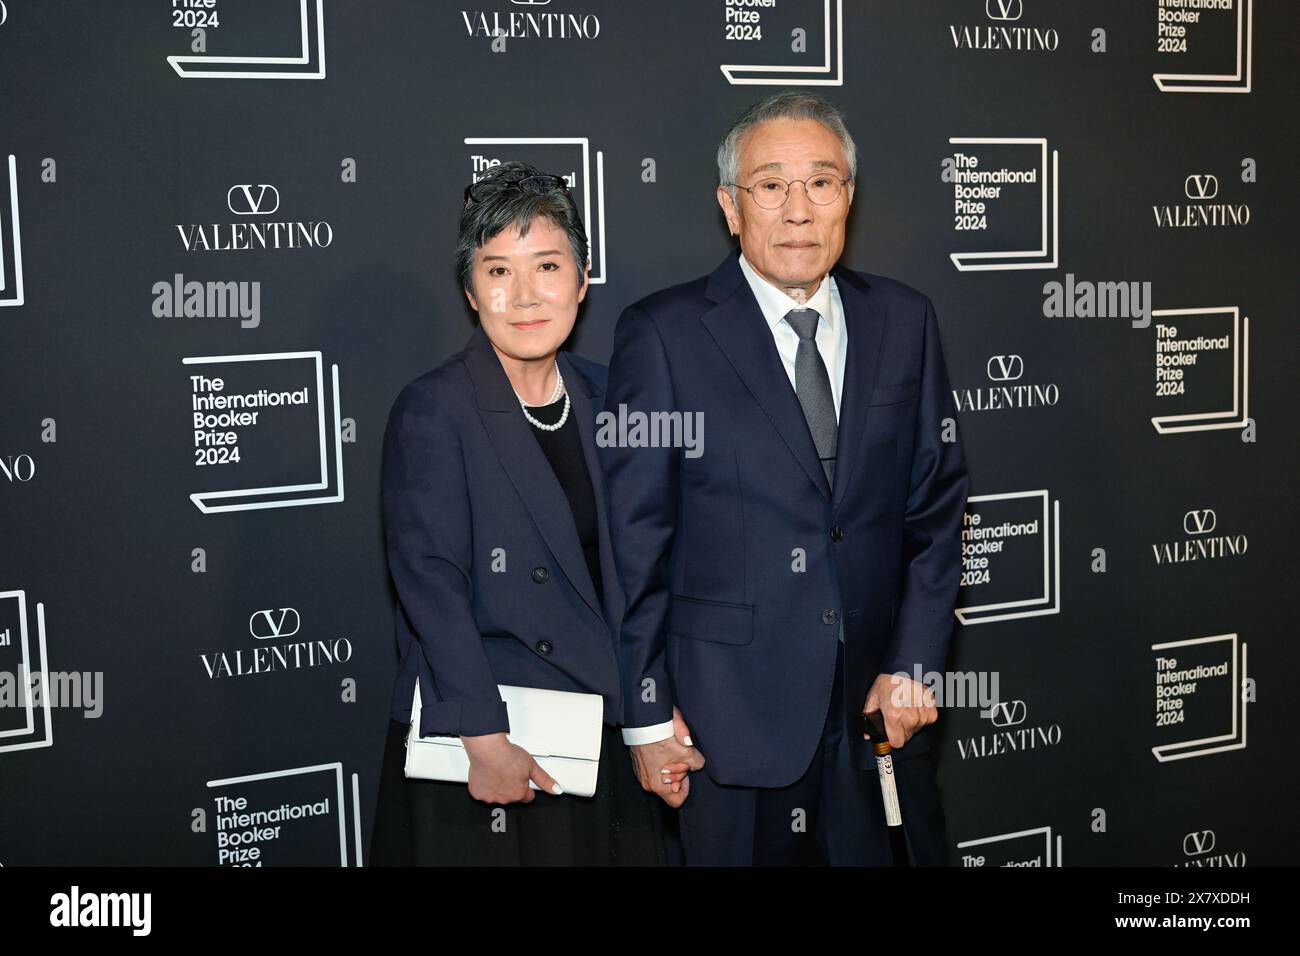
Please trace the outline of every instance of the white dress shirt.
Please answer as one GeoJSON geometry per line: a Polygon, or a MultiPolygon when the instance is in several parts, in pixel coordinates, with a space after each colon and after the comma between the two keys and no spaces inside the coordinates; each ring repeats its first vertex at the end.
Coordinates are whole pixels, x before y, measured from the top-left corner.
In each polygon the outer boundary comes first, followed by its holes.
{"type": "MultiPolygon", "coordinates": [[[[841,397],[848,346],[848,339],[841,298],[834,278],[828,273],[812,296],[804,303],[800,303],[757,273],[742,254],[738,257],[740,267],[756,299],[773,337],[792,388],[795,384],[795,362],[799,339],[791,325],[783,319],[793,309],[808,308],[816,310],[820,315],[814,339],[827,370],[832,390],[837,421],[840,415],[841,397]]],[[[654,743],[673,736],[673,721],[669,720],[657,725],[621,729],[624,742],[628,746],[654,743]]]]}

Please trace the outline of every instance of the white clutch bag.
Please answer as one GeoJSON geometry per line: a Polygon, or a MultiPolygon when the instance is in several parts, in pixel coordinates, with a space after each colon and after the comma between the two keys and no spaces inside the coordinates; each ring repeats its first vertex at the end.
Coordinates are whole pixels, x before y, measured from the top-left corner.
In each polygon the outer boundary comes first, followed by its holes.
{"type": "MultiPolygon", "coordinates": [[[[511,729],[507,739],[529,752],[540,766],[557,782],[565,793],[588,797],[595,794],[602,736],[603,702],[600,695],[498,684],[500,696],[507,706],[511,729]]],[[[405,777],[467,783],[470,761],[460,738],[452,736],[421,737],[419,733],[421,704],[418,680],[413,697],[411,729],[407,736],[405,777]]],[[[531,789],[538,789],[531,780],[531,789]]]]}

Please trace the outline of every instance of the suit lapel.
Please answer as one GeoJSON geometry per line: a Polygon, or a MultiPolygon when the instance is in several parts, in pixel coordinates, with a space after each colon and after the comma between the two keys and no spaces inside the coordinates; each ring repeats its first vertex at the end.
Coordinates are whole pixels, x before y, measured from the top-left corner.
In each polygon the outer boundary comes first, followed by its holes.
{"type": "Polygon", "coordinates": [[[884,316],[875,304],[865,281],[852,271],[837,264],[831,271],[840,295],[848,338],[848,349],[842,386],[840,419],[837,433],[836,478],[832,502],[833,510],[837,509],[854,474],[865,430],[870,400],[876,380],[884,325],[884,316]]]}
{"type": "Polygon", "coordinates": [[[700,318],[703,323],[810,480],[828,501],[831,493],[801,406],[787,375],[766,320],[739,266],[739,251],[735,250],[710,277],[706,294],[718,304],[700,318]]]}
{"type": "Polygon", "coordinates": [[[560,351],[558,359],[572,403],[571,416],[575,417],[594,494],[598,519],[600,564],[603,587],[603,609],[612,633],[617,634],[622,615],[622,597],[608,521],[608,502],[602,468],[596,452],[594,430],[596,414],[603,409],[603,391],[575,366],[566,351],[560,351]]]}
{"type": "MultiPolygon", "coordinates": [[[[481,419],[498,458],[543,539],[563,572],[594,613],[601,614],[567,497],[522,413],[516,396],[490,342],[480,326],[475,331],[466,349],[465,362],[473,381],[481,419]]],[[[581,385],[569,381],[569,367],[565,367],[566,387],[570,390],[571,416],[578,411],[573,393],[587,387],[584,379],[581,385]]]]}

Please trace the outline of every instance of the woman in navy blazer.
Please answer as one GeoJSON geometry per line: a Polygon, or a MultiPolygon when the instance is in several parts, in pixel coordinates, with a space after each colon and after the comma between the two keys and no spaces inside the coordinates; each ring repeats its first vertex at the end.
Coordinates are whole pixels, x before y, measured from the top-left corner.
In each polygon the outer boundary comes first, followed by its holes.
{"type": "Polygon", "coordinates": [[[676,845],[663,803],[640,788],[617,730],[624,713],[616,643],[624,605],[609,537],[605,491],[594,443],[595,415],[603,406],[605,368],[562,350],[588,287],[586,234],[565,183],[522,162],[501,163],[466,190],[457,254],[461,284],[480,321],[464,350],[404,387],[393,405],[384,439],[382,493],[388,561],[397,596],[396,629],[400,663],[391,706],[370,864],[651,864],[675,862],[676,845]],[[565,795],[528,752],[506,739],[511,725],[498,683],[601,694],[605,719],[597,791],[592,799],[565,795]],[[421,697],[420,735],[460,735],[470,760],[469,785],[404,778],[404,752],[417,680],[421,697]]]}

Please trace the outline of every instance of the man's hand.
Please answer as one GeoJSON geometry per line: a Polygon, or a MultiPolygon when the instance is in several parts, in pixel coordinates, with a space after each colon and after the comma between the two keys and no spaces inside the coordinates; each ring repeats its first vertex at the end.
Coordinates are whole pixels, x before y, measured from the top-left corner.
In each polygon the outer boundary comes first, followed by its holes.
{"type": "Polygon", "coordinates": [[[509,741],[505,732],[479,736],[465,736],[461,738],[470,760],[468,783],[469,793],[474,799],[493,804],[530,803],[535,799],[535,793],[529,786],[530,778],[543,791],[557,795],[563,792],[557,783],[541,768],[527,751],[509,741]]]}
{"type": "Polygon", "coordinates": [[[631,747],[635,771],[643,790],[659,795],[672,808],[680,808],[689,794],[689,779],[686,775],[688,770],[699,770],[705,765],[705,758],[690,742],[690,732],[679,710],[673,707],[674,736],[658,742],[631,747]]]}
{"type": "Polygon", "coordinates": [[[863,709],[863,713],[881,712],[890,746],[895,749],[902,748],[917,730],[936,721],[938,716],[933,689],[906,677],[892,674],[880,674],[876,679],[867,696],[863,709]]]}

